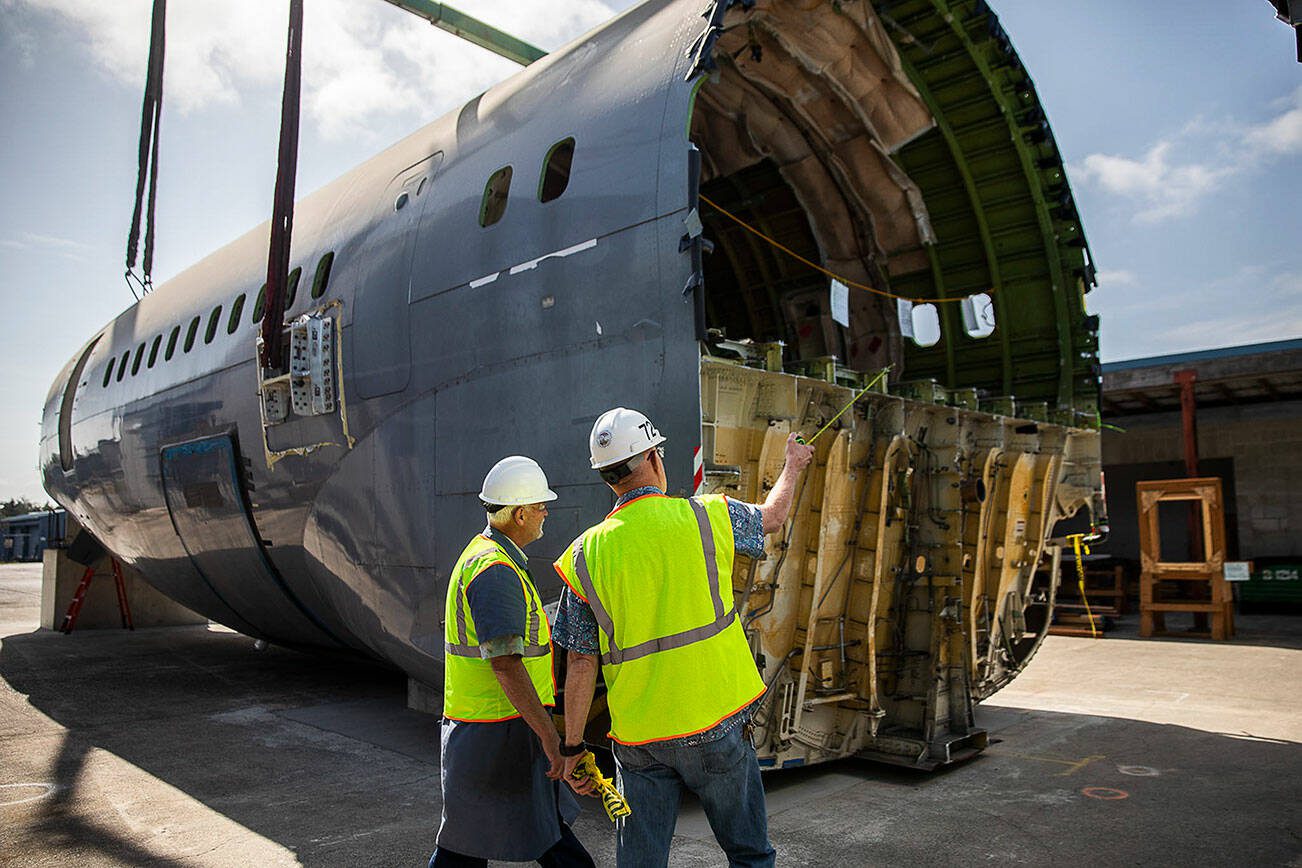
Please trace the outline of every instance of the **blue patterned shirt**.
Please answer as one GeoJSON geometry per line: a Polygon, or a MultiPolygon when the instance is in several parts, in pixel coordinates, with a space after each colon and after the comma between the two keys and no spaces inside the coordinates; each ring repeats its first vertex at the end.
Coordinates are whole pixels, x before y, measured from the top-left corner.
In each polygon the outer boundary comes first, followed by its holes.
{"type": "MultiPolygon", "coordinates": [[[[562,592],[552,632],[552,638],[556,645],[582,654],[599,655],[599,627],[591,607],[566,586],[562,592]]],[[[762,558],[764,554],[764,537],[761,507],[729,498],[727,502],[734,538],[735,552],[754,558],[762,558]]],[[[753,705],[725,719],[715,726],[700,733],[660,742],[659,747],[688,747],[715,741],[749,720],[753,705]]],[[[665,494],[657,486],[644,486],[632,490],[619,497],[615,505],[615,509],[636,498],[651,494],[665,494]]]]}

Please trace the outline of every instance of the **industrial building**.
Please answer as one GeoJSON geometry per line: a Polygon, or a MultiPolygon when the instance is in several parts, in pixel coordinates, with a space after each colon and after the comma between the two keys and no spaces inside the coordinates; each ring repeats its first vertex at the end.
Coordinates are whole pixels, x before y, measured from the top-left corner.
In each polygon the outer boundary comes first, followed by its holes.
{"type": "Polygon", "coordinates": [[[66,522],[64,509],[50,509],[0,519],[0,561],[40,561],[47,546],[55,545],[65,537],[66,522]]]}
{"type": "MultiPolygon", "coordinates": [[[[1221,477],[1223,485],[1228,559],[1253,562],[1252,580],[1240,586],[1241,601],[1302,603],[1302,587],[1297,570],[1302,561],[1302,403],[1302,340],[1289,340],[1114,362],[1103,365],[1103,453],[1112,537],[1101,550],[1128,564],[1137,564],[1140,558],[1135,489],[1139,481],[1199,476],[1221,477]]],[[[1186,526],[1179,515],[1163,516],[1163,536],[1177,552],[1188,544],[1186,526]]]]}

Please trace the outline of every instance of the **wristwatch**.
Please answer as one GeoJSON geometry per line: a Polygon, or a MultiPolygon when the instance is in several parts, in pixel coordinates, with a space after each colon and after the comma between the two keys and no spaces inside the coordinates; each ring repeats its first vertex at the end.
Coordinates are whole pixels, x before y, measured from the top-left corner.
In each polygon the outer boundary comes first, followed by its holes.
{"type": "Polygon", "coordinates": [[[571,757],[578,756],[588,750],[588,745],[582,741],[577,745],[574,746],[568,745],[562,741],[559,748],[560,754],[565,757],[571,757]]]}

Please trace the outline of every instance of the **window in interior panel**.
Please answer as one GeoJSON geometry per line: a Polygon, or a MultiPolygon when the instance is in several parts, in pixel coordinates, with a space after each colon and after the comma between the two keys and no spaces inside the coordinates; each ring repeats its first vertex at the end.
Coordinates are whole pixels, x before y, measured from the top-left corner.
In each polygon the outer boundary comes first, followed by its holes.
{"type": "Polygon", "coordinates": [[[331,251],[325,254],[318,263],[313,282],[311,293],[312,299],[317,299],[323,296],[326,292],[335,252],[331,251]]]}
{"type": "Polygon", "coordinates": [[[240,294],[231,307],[227,328],[228,334],[234,334],[239,327],[240,319],[245,301],[245,294],[240,294]]]}
{"type": "Polygon", "coordinates": [[[570,137],[552,146],[546,158],[539,186],[539,201],[545,203],[557,199],[564,193],[568,185],[576,140],[570,137]]]}
{"type": "Polygon", "coordinates": [[[294,305],[302,271],[302,267],[296,267],[289,273],[286,289],[285,304],[284,308],[287,312],[294,305]]]}
{"type": "Polygon", "coordinates": [[[479,220],[481,227],[488,227],[500,221],[507,207],[512,173],[512,166],[506,166],[495,172],[488,181],[485,187],[482,200],[479,220]]]}
{"type": "Polygon", "coordinates": [[[204,339],[204,344],[210,344],[214,339],[220,319],[222,310],[222,305],[217,305],[211,312],[204,339]]]}
{"type": "Polygon", "coordinates": [[[180,332],[180,326],[176,325],[173,329],[169,337],[167,346],[164,357],[164,361],[170,361],[174,355],[180,332]]]}

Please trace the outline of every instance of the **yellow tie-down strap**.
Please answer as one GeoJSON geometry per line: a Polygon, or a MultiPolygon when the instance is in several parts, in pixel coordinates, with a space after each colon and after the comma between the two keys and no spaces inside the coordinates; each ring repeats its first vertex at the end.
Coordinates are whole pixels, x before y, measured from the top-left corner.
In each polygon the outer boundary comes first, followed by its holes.
{"type": "Polygon", "coordinates": [[[630,815],[631,809],[623,795],[616,789],[612,781],[603,775],[596,763],[592,751],[585,751],[571,776],[576,781],[591,781],[596,788],[604,809],[611,822],[630,815]]]}

